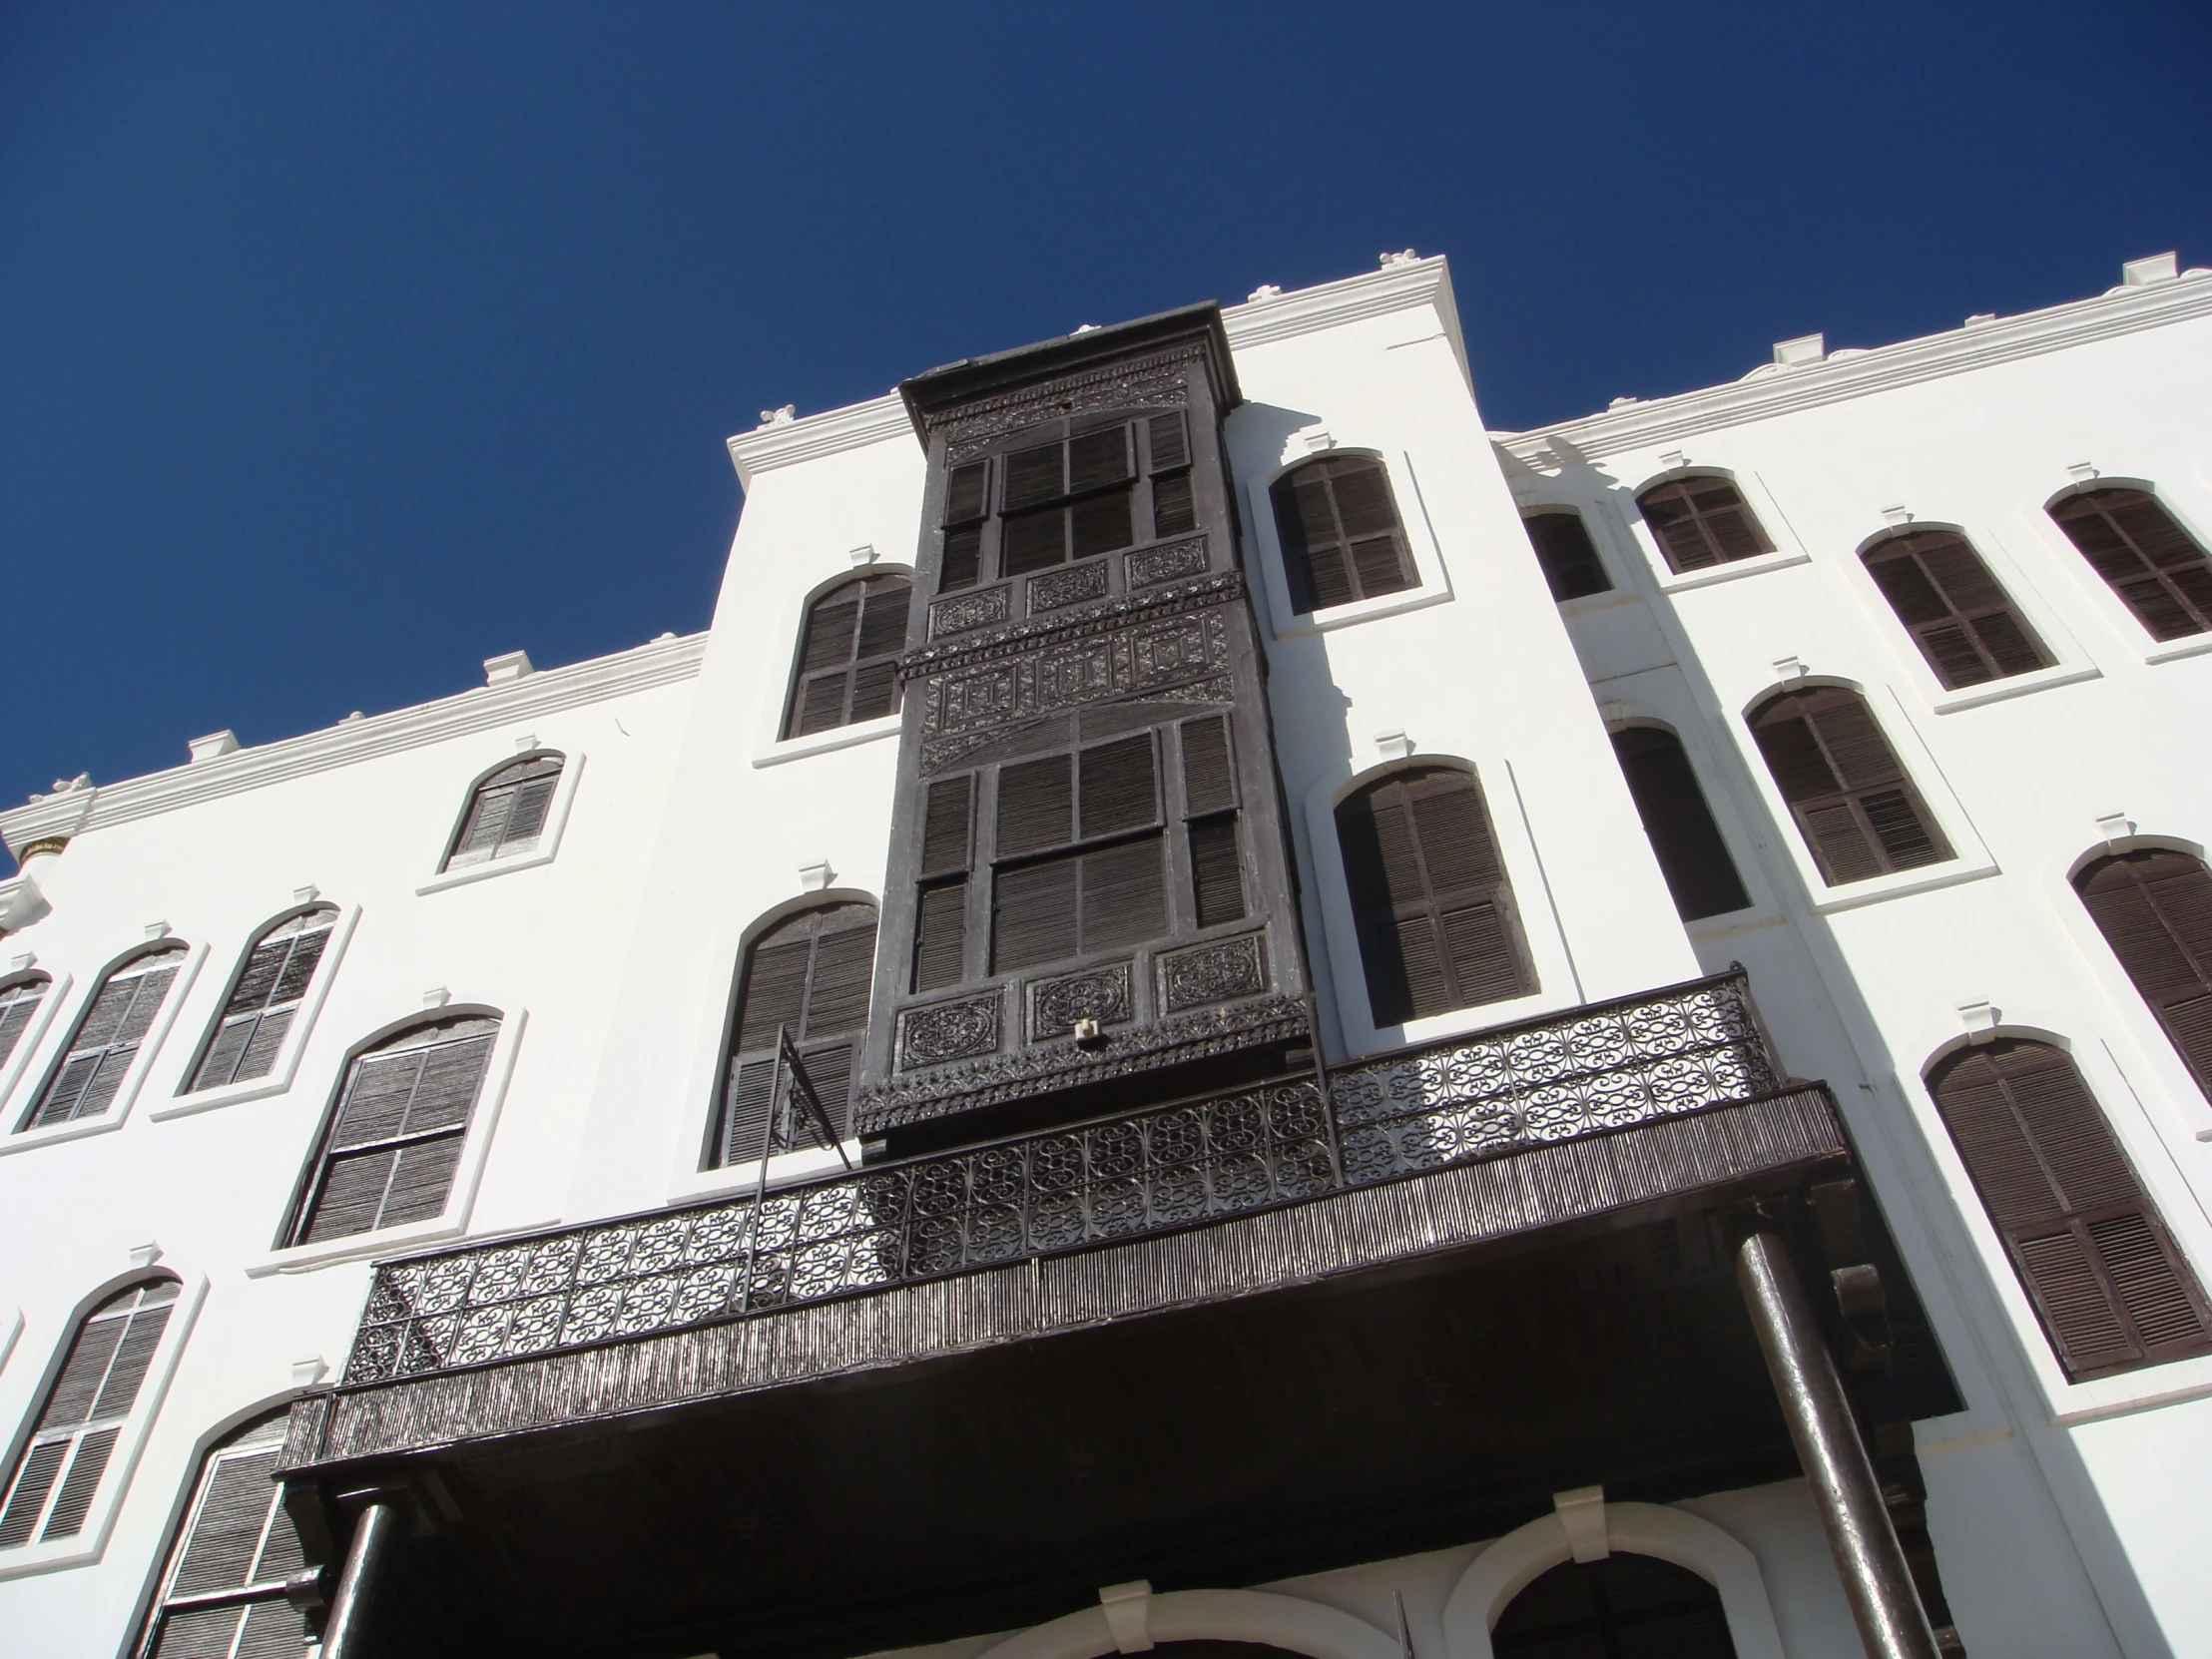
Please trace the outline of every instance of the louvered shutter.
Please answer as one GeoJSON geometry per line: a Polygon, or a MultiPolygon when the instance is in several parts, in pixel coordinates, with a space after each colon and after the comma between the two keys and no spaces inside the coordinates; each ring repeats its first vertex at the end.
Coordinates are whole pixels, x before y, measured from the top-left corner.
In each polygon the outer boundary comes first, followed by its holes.
{"type": "Polygon", "coordinates": [[[353,1060],[327,1132],[294,1242],[318,1242],[437,1216],[445,1206],[499,1022],[484,1016],[459,1016],[403,1031],[353,1060]]]}
{"type": "Polygon", "coordinates": [[[717,1166],[739,1165],[802,1145],[821,1145],[821,1133],[792,1098],[787,1078],[779,1088],[778,1035],[787,1030],[824,1108],[840,1136],[848,1114],[853,1040],[866,1026],[876,940],[876,912],[866,904],[839,904],[802,912],[779,923],[750,946],[740,978],[730,1057],[726,1061],[711,1162],[717,1166]]]}
{"type": "Polygon", "coordinates": [[[926,796],[919,872],[925,876],[967,869],[969,861],[972,777],[963,776],[930,784],[926,796]]]}
{"type": "Polygon", "coordinates": [[[35,1017],[50,986],[50,979],[43,974],[0,986],[0,1065],[5,1065],[35,1017]]]}
{"type": "Polygon", "coordinates": [[[1006,519],[1002,530],[1000,563],[1003,574],[1013,576],[1044,569],[1063,563],[1067,559],[1065,510],[1058,507],[1006,519]]]}
{"type": "Polygon", "coordinates": [[[964,975],[966,882],[962,877],[923,887],[918,900],[912,986],[915,991],[935,990],[957,984],[964,975]]]}
{"type": "Polygon", "coordinates": [[[1078,954],[1080,947],[1078,896],[1080,888],[1077,857],[1065,856],[996,871],[993,894],[992,968],[999,972],[1030,966],[1078,954]]]}
{"type": "Polygon", "coordinates": [[[1931,1077],[1931,1092],[2069,1378],[2079,1381],[2212,1350],[2212,1311],[2069,1055],[2045,1043],[2001,1039],[1952,1057],[1931,1077]]]}
{"type": "Polygon", "coordinates": [[[1070,439],[1068,447],[1068,495],[1075,496],[1127,481],[1133,476],[1129,452],[1129,428],[1117,423],[1111,427],[1077,435],[1070,439]]]}
{"type": "Polygon", "coordinates": [[[1080,836],[1090,839],[1152,825],[1158,820],[1156,764],[1153,740],[1149,733],[1143,733],[1081,751],[1079,771],[1080,836]]]}
{"type": "Polygon", "coordinates": [[[1559,602],[1609,591],[1612,586],[1579,512],[1555,511],[1528,515],[1523,521],[1554,601],[1559,602]]]}
{"type": "Polygon", "coordinates": [[[1185,811],[1193,817],[1232,808],[1236,803],[1234,774],[1231,762],[1228,723],[1225,717],[1209,716],[1180,723],[1185,791],[1185,811]]]}
{"type": "Polygon", "coordinates": [[[1006,766],[999,771],[995,849],[998,856],[1003,857],[1062,844],[1074,838],[1072,758],[1064,754],[1006,766]]]}
{"type": "Polygon", "coordinates": [[[1783,693],[1762,706],[1752,717],[1753,734],[1778,788],[1796,818],[1825,881],[1834,885],[1947,860],[1953,855],[1860,695],[1846,688],[1826,687],[1783,693]]]}
{"type": "Polygon", "coordinates": [[[23,1127],[34,1128],[100,1115],[110,1107],[181,967],[185,947],[172,943],[141,955],[111,973],[100,985],[23,1127]]]}
{"type": "Polygon", "coordinates": [[[2162,642],[2212,630],[2212,560],[2152,494],[2131,488],[2105,488],[2077,492],[2050,507],[2052,517],[2085,558],[2154,637],[2162,642]]]}
{"type": "Polygon", "coordinates": [[[499,769],[478,783],[443,867],[450,870],[529,850],[542,831],[564,761],[560,755],[551,753],[526,757],[499,769]]]}
{"type": "Polygon", "coordinates": [[[1151,470],[1156,473],[1164,473],[1188,466],[1191,459],[1185,415],[1179,411],[1152,416],[1147,422],[1148,444],[1151,470]]]}
{"type": "Polygon", "coordinates": [[[1196,529],[1196,516],[1191,475],[1186,472],[1155,480],[1153,488],[1154,533],[1157,538],[1165,538],[1187,534],[1196,529]]]}
{"type": "Polygon", "coordinates": [[[1698,476],[1670,481],[1648,490],[1638,497],[1638,507],[1656,535],[1673,571],[1684,573],[1774,552],[1774,545],[1734,485],[1722,477],[1698,476]]]}
{"type": "Polygon", "coordinates": [[[1196,919],[1202,928],[1242,919],[1246,913],[1236,816],[1232,814],[1194,823],[1189,830],[1196,919]]]}
{"type": "Polygon", "coordinates": [[[2041,643],[1970,544],[1953,532],[1926,531],[1887,538],[1865,553],[1865,564],[1944,688],[1957,689],[2044,668],[2051,662],[2041,643]]]}
{"type": "Polygon", "coordinates": [[[897,706],[896,668],[905,640],[911,605],[911,584],[902,576],[881,576],[850,581],[816,599],[809,611],[785,734],[787,738],[808,736],[893,713],[897,706]]]}
{"type": "Polygon", "coordinates": [[[1681,743],[1673,734],[1651,728],[1631,728],[1614,734],[1613,745],[1647,835],[1681,918],[1692,920],[1744,908],[1750,901],[1681,743]]]}
{"type": "Polygon", "coordinates": [[[1393,775],[1352,796],[1338,809],[1337,822],[1376,1025],[1382,1026],[1534,992],[1537,986],[1520,941],[1511,893],[1479,790],[1470,776],[1455,769],[1423,768],[1393,775]]]}
{"type": "Polygon", "coordinates": [[[2100,859],[2085,868],[2075,879],[2082,901],[2133,984],[2161,1022],[2201,1089],[2212,1097],[2212,874],[2198,858],[2174,850],[2144,849],[2100,859]]]}
{"type": "Polygon", "coordinates": [[[1012,452],[1005,457],[1005,489],[1003,507],[1008,513],[1059,499],[1064,495],[1065,456],[1063,445],[1056,441],[1012,452]]]}
{"type": "Polygon", "coordinates": [[[949,527],[980,521],[986,514],[987,500],[988,461],[977,461],[949,469],[944,522],[949,527]]]}
{"type": "Polygon", "coordinates": [[[1296,612],[1305,613],[1416,586],[1402,528],[1382,462],[1367,456],[1332,456],[1308,463],[1276,482],[1271,492],[1296,612]]]}
{"type": "Polygon", "coordinates": [[[1068,510],[1073,558],[1081,559],[1131,546],[1133,539],[1130,497],[1125,490],[1077,502],[1068,510]]]}
{"type": "Polygon", "coordinates": [[[132,1411],[165,1332],[181,1287],[167,1276],[126,1287],[93,1310],[73,1333],[70,1350],[34,1423],[0,1501],[0,1550],[76,1536],[82,1529],[123,1426],[132,1411]]]}
{"type": "Polygon", "coordinates": [[[144,1659],[300,1659],[305,1642],[303,1620],[284,1598],[283,1581],[304,1564],[298,1537],[283,1509],[275,1470],[281,1449],[288,1411],[278,1411],[236,1432],[208,1453],[171,1550],[147,1635],[135,1651],[144,1659]]]}
{"type": "Polygon", "coordinates": [[[202,1057],[181,1092],[193,1092],[265,1076],[274,1068],[276,1056],[313,974],[336,918],[336,910],[326,907],[279,923],[254,945],[202,1057]]]}

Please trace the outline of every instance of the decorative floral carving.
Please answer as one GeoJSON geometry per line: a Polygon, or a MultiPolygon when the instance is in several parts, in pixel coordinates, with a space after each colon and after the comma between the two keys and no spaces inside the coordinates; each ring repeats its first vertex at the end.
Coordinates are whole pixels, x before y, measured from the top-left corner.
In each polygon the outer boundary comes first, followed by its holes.
{"type": "Polygon", "coordinates": [[[978,399],[923,416],[928,431],[947,433],[947,464],[956,464],[986,450],[1006,436],[1063,415],[1124,406],[1132,412],[1179,406],[1188,401],[1186,364],[1204,354],[1205,345],[1194,343],[1056,378],[993,397],[978,399]]]}
{"type": "Polygon", "coordinates": [[[1201,535],[1134,551],[1125,556],[1125,584],[1132,592],[1183,578],[1204,574],[1208,565],[1207,538],[1201,535]]]}
{"type": "Polygon", "coordinates": [[[1133,964],[1120,962],[1030,983],[1027,987],[1028,1013],[1028,1040],[1033,1043],[1068,1036],[1079,1019],[1097,1019],[1102,1026],[1127,1024],[1133,1016],[1133,964]]]}
{"type": "Polygon", "coordinates": [[[934,1066],[948,1061],[995,1052],[999,1043],[999,998],[994,994],[909,1009],[899,1016],[897,1051],[899,1068],[934,1066]]]}
{"type": "Polygon", "coordinates": [[[1243,597],[1244,583],[1241,572],[1223,572],[1155,593],[1126,598],[1071,617],[1031,620],[970,639],[955,640],[909,652],[899,660],[901,680],[938,676],[967,669],[980,663],[1015,658],[1057,642],[1113,632],[1130,623],[1217,607],[1243,597]]]}
{"type": "Polygon", "coordinates": [[[1062,608],[1107,596],[1109,591],[1109,574],[1103,559],[1033,577],[1028,583],[1028,609],[1033,614],[1062,608]]]}
{"type": "Polygon", "coordinates": [[[1171,1013],[1198,1006],[1262,993],[1269,987],[1262,935],[1255,933],[1163,954],[1159,961],[1161,1007],[1171,1013]]]}
{"type": "Polygon", "coordinates": [[[934,639],[1004,622],[1008,616],[1008,590],[1002,586],[952,596],[934,601],[929,608],[929,636],[934,639]]]}

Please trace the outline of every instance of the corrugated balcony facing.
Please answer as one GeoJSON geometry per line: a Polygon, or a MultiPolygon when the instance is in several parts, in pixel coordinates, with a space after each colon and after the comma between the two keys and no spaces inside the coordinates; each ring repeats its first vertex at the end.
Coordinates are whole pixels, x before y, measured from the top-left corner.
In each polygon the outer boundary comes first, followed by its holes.
{"type": "Polygon", "coordinates": [[[1561,1223],[1843,1152],[1832,1107],[1819,1087],[1782,1088],[1738,970],[1561,1016],[1408,1049],[1333,1070],[1327,1096],[1310,1076],[744,1197],[379,1263],[350,1361],[324,1411],[303,1412],[288,1463],[317,1464],[668,1404],[1253,1292],[1561,1223]]]}

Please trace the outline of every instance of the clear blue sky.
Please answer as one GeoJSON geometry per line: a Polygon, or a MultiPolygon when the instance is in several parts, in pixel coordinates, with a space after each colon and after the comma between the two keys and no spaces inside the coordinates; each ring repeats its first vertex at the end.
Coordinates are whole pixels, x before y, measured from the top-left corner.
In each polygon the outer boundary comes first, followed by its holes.
{"type": "Polygon", "coordinates": [[[1794,333],[1870,345],[2101,291],[2124,259],[2167,249],[2212,264],[2212,10],[2202,0],[1815,5],[1019,4],[1011,6],[13,3],[0,10],[0,640],[10,712],[0,724],[0,803],[84,770],[103,783],[184,762],[187,737],[230,726],[250,745],[478,684],[481,658],[519,646],[556,665],[704,626],[740,498],[721,440],[785,401],[810,412],[871,395],[933,363],[1271,282],[1293,287],[1369,269],[1385,248],[1449,254],[1486,418],[1515,428],[1737,376],[1794,333]]]}

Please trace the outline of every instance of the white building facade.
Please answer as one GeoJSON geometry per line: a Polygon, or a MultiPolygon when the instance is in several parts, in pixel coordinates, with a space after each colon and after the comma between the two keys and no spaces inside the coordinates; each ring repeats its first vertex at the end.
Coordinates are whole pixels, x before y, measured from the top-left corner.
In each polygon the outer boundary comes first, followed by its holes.
{"type": "Polygon", "coordinates": [[[285,1654],[457,1653],[1093,1655],[1234,1642],[1336,1659],[1530,1653],[2153,1655],[2209,1654],[2212,1436],[2212,801],[2191,735],[2212,697],[2212,275],[2140,261],[2103,296],[1864,352],[1793,340],[1745,380],[1518,434],[1483,427],[1443,260],[1390,257],[1373,274],[948,365],[883,398],[732,438],[746,500],[711,629],[559,670],[496,657],[473,692],[257,748],[196,739],[188,766],[115,785],[70,784],[0,817],[22,872],[0,888],[0,1650],[30,1654],[285,1654]]]}

